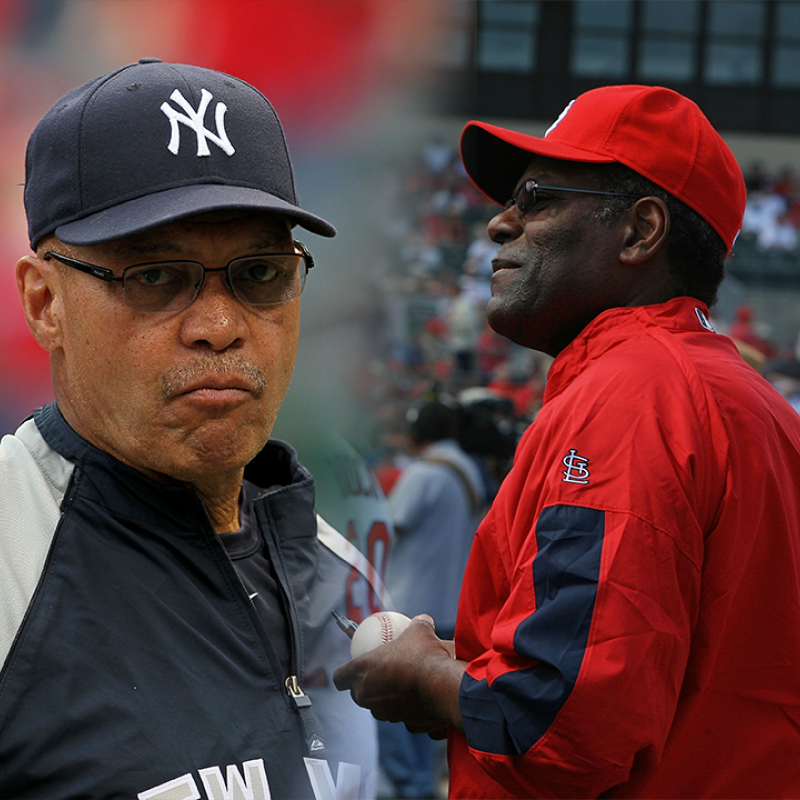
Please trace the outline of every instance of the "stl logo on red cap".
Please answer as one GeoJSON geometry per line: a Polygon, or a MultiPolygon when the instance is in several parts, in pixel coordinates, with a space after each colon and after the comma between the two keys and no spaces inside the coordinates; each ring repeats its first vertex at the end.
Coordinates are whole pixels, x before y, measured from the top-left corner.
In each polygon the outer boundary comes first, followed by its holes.
{"type": "Polygon", "coordinates": [[[575,99],[572,99],[552,124],[546,131],[544,135],[545,138],[559,125],[571,108],[575,102],[575,99]]]}
{"type": "Polygon", "coordinates": [[[216,135],[204,126],[204,120],[207,108],[214,96],[204,88],[201,91],[201,99],[196,112],[178,89],[174,90],[170,96],[171,100],[181,107],[186,113],[182,114],[165,101],[161,106],[161,110],[169,118],[171,129],[171,136],[167,149],[177,156],[180,148],[180,130],[179,123],[184,124],[195,132],[197,141],[197,156],[210,156],[208,141],[213,142],[230,157],[236,152],[227,135],[224,124],[224,118],[228,107],[222,102],[218,101],[215,108],[216,135]]]}

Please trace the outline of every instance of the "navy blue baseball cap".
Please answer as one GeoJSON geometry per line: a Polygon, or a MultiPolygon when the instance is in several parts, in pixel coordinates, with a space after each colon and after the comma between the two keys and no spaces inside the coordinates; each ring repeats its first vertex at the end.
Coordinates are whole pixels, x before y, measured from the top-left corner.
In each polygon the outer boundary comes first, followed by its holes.
{"type": "Polygon", "coordinates": [[[100,244],[203,213],[222,210],[263,211],[285,216],[290,223],[326,237],[337,233],[331,224],[298,205],[293,170],[281,124],[270,102],[256,88],[230,75],[190,65],[167,63],[151,58],[121,67],[66,93],[39,122],[28,141],[24,198],[30,242],[33,250],[43,237],[54,232],[62,242],[78,246],[100,244]]]}

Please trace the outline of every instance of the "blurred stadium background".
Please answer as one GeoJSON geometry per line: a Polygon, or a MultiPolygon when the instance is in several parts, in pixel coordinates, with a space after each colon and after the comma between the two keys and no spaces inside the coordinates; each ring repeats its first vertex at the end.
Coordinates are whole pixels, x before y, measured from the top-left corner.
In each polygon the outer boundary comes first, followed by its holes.
{"type": "Polygon", "coordinates": [[[475,117],[541,134],[569,100],[588,88],[609,83],[650,83],[671,86],[696,100],[728,141],[748,176],[752,193],[747,232],[739,240],[714,318],[723,331],[743,317],[765,346],[765,358],[794,361],[800,321],[800,254],[796,233],[800,218],[800,2],[783,0],[239,0],[0,0],[0,423],[0,434],[13,430],[32,408],[51,399],[47,360],[27,332],[17,298],[13,264],[28,248],[22,204],[24,145],[37,120],[65,90],[105,71],[147,55],[229,71],[253,83],[272,100],[284,123],[296,167],[301,203],[335,223],[340,233],[332,242],[305,236],[317,262],[303,299],[303,330],[295,379],[276,432],[291,440],[309,424],[339,429],[374,465],[391,456],[392,440],[408,407],[432,392],[490,388],[514,403],[513,417],[522,422],[534,417],[546,372],[546,362],[492,340],[474,320],[488,286],[484,268],[492,249],[479,232],[493,211],[467,183],[455,157],[462,123],[475,117]],[[462,360],[450,326],[462,299],[471,302],[471,360],[462,360]]]}

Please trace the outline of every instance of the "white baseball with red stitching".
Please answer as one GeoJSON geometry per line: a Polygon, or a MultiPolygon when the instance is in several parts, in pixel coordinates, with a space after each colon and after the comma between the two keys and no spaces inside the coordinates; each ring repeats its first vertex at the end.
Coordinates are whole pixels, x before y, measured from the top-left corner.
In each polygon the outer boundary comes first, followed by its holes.
{"type": "Polygon", "coordinates": [[[351,657],[355,658],[368,652],[396,638],[407,628],[411,621],[409,617],[398,612],[386,611],[373,614],[368,617],[360,624],[351,641],[351,657]]]}

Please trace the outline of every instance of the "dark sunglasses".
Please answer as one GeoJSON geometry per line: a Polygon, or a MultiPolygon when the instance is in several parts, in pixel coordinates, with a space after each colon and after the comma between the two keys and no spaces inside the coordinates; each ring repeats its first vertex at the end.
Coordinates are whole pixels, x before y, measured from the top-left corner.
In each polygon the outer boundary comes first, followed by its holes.
{"type": "Polygon", "coordinates": [[[537,190],[548,190],[584,194],[623,197],[634,198],[638,199],[640,196],[624,193],[543,185],[538,184],[534,179],[528,179],[518,189],[514,197],[506,203],[505,208],[508,209],[514,206],[520,219],[524,218],[537,205],[537,190]]]}

